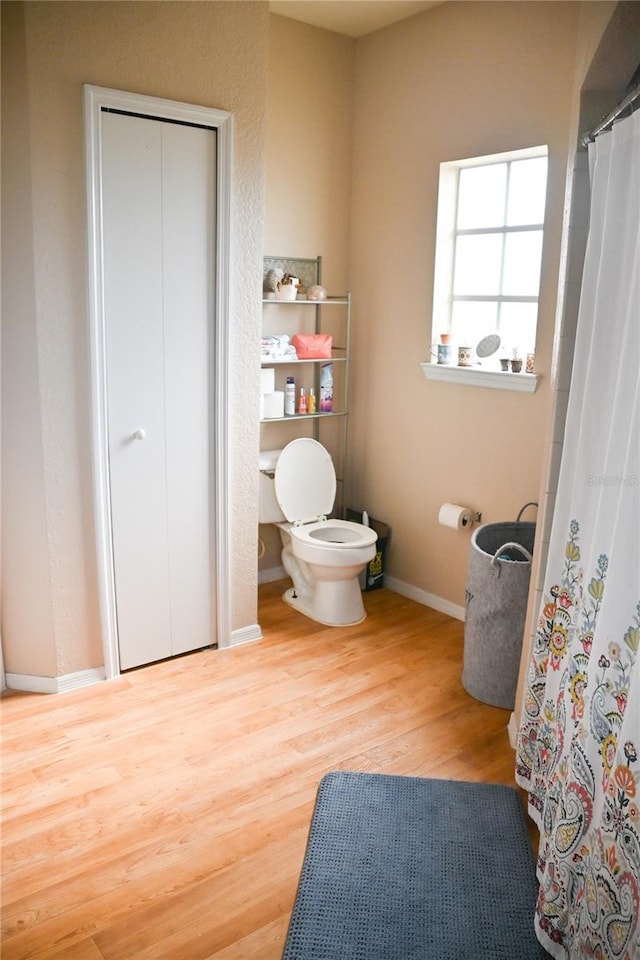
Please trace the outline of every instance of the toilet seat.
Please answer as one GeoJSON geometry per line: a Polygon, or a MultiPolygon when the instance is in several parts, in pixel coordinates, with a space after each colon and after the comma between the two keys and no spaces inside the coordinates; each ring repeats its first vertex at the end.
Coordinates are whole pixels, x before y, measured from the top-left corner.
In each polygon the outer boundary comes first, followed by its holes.
{"type": "Polygon", "coordinates": [[[338,519],[327,519],[300,525],[287,524],[291,536],[295,538],[298,542],[305,543],[320,550],[334,550],[347,551],[367,547],[377,541],[377,534],[373,529],[356,522],[338,519]]]}
{"type": "Polygon", "coordinates": [[[274,475],[274,490],[277,501],[286,519],[296,525],[311,523],[326,518],[333,508],[336,491],[336,473],[330,454],[320,443],[311,438],[297,438],[289,443],[282,451],[277,460],[274,475]]]}

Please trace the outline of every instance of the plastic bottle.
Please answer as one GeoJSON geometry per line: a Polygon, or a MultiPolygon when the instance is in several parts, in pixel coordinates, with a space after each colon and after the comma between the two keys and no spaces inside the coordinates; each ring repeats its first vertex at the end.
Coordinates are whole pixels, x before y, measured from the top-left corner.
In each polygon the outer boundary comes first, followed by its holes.
{"type": "Polygon", "coordinates": [[[363,526],[368,527],[369,527],[369,516],[367,511],[363,510],[362,514],[362,518],[361,522],[363,526]]]}
{"type": "Polygon", "coordinates": [[[320,377],[320,405],[319,403],[320,412],[332,412],[333,398],[333,390],[332,363],[322,365],[320,377]]]}
{"type": "Polygon", "coordinates": [[[284,411],[285,415],[295,415],[296,411],[295,394],[295,382],[294,377],[287,377],[285,388],[285,402],[284,411]]]}
{"type": "Polygon", "coordinates": [[[304,392],[304,388],[300,388],[300,395],[298,405],[298,414],[307,414],[307,402],[306,397],[304,392]]]}
{"type": "Polygon", "coordinates": [[[309,390],[309,394],[307,400],[307,414],[316,414],[316,399],[313,386],[309,390]]]}

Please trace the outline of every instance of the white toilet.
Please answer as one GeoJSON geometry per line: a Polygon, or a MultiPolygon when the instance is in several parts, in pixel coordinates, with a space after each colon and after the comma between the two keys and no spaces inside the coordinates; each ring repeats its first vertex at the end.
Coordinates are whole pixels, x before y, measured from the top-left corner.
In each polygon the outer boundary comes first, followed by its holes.
{"type": "Polygon", "coordinates": [[[336,475],[332,460],[327,450],[315,439],[298,437],[281,450],[262,451],[260,455],[259,497],[259,523],[275,523],[280,530],[283,545],[282,562],[294,585],[283,594],[283,599],[297,610],[315,621],[330,626],[343,626],[361,622],[366,616],[358,577],[367,563],[375,556],[377,535],[374,530],[361,524],[339,519],[326,519],[334,505],[336,490],[336,475]]]}

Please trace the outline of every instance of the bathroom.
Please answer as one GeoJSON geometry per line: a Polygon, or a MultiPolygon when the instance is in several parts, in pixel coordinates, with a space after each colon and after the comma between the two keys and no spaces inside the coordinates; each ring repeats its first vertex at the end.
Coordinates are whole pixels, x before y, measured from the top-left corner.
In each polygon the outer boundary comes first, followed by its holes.
{"type": "MultiPolygon", "coordinates": [[[[11,523],[5,525],[6,587],[4,643],[7,673],[51,677],[99,669],[103,663],[94,532],[85,276],[77,267],[85,255],[82,114],[75,97],[85,81],[193,102],[212,101],[234,112],[236,128],[234,172],[237,196],[232,264],[233,320],[230,347],[230,461],[228,502],[232,539],[226,580],[232,642],[260,637],[257,584],[280,566],[279,537],[264,528],[265,555],[257,562],[258,338],[263,255],[323,256],[323,282],[329,291],[353,290],[353,311],[349,456],[350,504],[386,521],[393,530],[387,583],[398,591],[459,617],[463,608],[469,537],[438,525],[439,504],[450,501],[471,505],[489,522],[515,516],[522,503],[554,496],[541,481],[552,412],[552,376],[566,384],[567,369],[555,370],[555,332],[567,162],[577,131],[580,86],[615,3],[445,4],[357,40],[271,13],[264,4],[233,4],[237,37],[253,37],[253,45],[235,47],[214,27],[222,5],[188,5],[176,33],[169,6],[154,26],[164,61],[177,57],[191,68],[181,85],[155,66],[152,55],[131,57],[128,74],[113,68],[114,5],[46,5],[19,10],[13,52],[19,72],[28,61],[40,63],[36,86],[19,85],[13,108],[17,119],[28,107],[30,137],[14,139],[13,197],[32,196],[32,206],[5,207],[16,237],[6,265],[21,322],[3,342],[3,352],[20,360],[21,379],[6,378],[4,497],[11,523]],[[440,161],[544,143],[550,148],[549,198],[536,353],[540,379],[535,394],[523,394],[427,382],[419,365],[429,352],[438,170],[440,161]],[[55,37],[73,71],[73,90],[52,51],[42,38],[55,37]],[[205,58],[193,55],[191,39],[206,27],[215,38],[205,58]],[[83,36],[102,36],[102,55],[90,57],[83,36]],[[163,36],[175,37],[170,49],[163,48],[163,36]]],[[[126,5],[131,50],[145,45],[145,5],[126,5]]]]}
{"type": "MultiPolygon", "coordinates": [[[[452,531],[438,524],[438,509],[446,500],[471,505],[488,522],[514,518],[524,502],[539,501],[542,510],[553,503],[553,486],[542,479],[553,399],[554,339],[569,131],[576,122],[575,43],[578,15],[597,21],[598,9],[580,12],[574,5],[528,5],[454,6],[443,5],[417,21],[396,25],[395,32],[359,40],[354,60],[350,40],[281,17],[272,18],[267,138],[265,255],[323,256],[323,281],[330,292],[353,291],[348,504],[382,518],[393,528],[387,583],[398,592],[462,619],[470,532],[452,531]],[[548,144],[550,157],[547,214],[535,361],[539,379],[535,393],[528,394],[425,381],[418,362],[428,359],[439,160],[488,154],[540,143],[548,144]],[[545,36],[540,58],[523,69],[515,35],[545,36]],[[463,72],[453,53],[459,41],[468,55],[463,72]],[[429,124],[415,123],[415,97],[429,124]],[[333,66],[321,85],[317,78],[328,60],[333,66]],[[293,134],[303,124],[307,135],[299,140],[293,134]],[[351,69],[359,79],[351,96],[351,69]],[[455,102],[455,123],[448,114],[455,102]],[[286,163],[280,146],[287,143],[286,163]],[[286,55],[295,46],[296,58],[286,55]]],[[[259,527],[265,553],[258,562],[261,583],[282,575],[280,538],[274,527],[259,527]]],[[[557,386],[566,389],[569,372],[566,356],[557,386]]]]}
{"type": "Polygon", "coordinates": [[[574,149],[588,101],[592,124],[614,101],[640,31],[620,31],[612,54],[598,47],[611,17],[637,3],[448,2],[358,40],[271,13],[266,3],[3,3],[3,7],[3,229],[12,242],[3,248],[3,641],[7,678],[48,697],[9,693],[17,768],[12,818],[22,840],[11,849],[17,882],[10,921],[18,944],[41,933],[46,955],[86,949],[86,956],[162,956],[162,939],[176,955],[275,956],[293,896],[318,776],[326,766],[395,766],[399,773],[512,781],[505,713],[469,700],[459,683],[459,652],[470,534],[438,523],[439,507],[447,500],[467,504],[489,522],[515,517],[523,503],[538,501],[542,517],[536,564],[544,557],[573,351],[571,330],[586,229],[584,154],[573,170],[574,149]],[[224,626],[218,646],[98,684],[105,674],[99,586],[104,558],[96,551],[86,273],[82,85],[87,82],[192,103],[210,103],[233,114],[233,226],[230,245],[226,419],[217,439],[226,456],[217,497],[228,526],[217,545],[224,626]],[[280,601],[281,549],[279,531],[258,524],[260,290],[264,255],[323,256],[323,282],[330,292],[353,291],[348,503],[392,527],[386,586],[363,597],[371,612],[340,649],[340,631],[312,624],[280,601]],[[527,393],[429,381],[421,369],[432,344],[431,309],[440,162],[546,143],[550,164],[536,357],[537,390],[527,393]],[[612,87],[605,90],[590,70],[595,53],[612,87]],[[54,889],[46,882],[51,862],[64,872],[54,889]],[[433,666],[432,649],[448,664],[445,674],[433,666]],[[573,188],[571,229],[565,212],[573,188]]]}

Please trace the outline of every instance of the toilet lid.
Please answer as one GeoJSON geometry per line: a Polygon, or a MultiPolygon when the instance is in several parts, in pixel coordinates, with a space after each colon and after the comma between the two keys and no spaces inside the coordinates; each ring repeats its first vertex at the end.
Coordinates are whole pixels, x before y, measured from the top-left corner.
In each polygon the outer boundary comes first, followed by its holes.
{"type": "Polygon", "coordinates": [[[327,450],[318,442],[310,438],[299,438],[290,442],[282,451],[276,465],[274,479],[274,489],[277,501],[284,515],[289,522],[308,521],[330,514],[334,504],[336,491],[336,475],[332,460],[327,450]]]}

